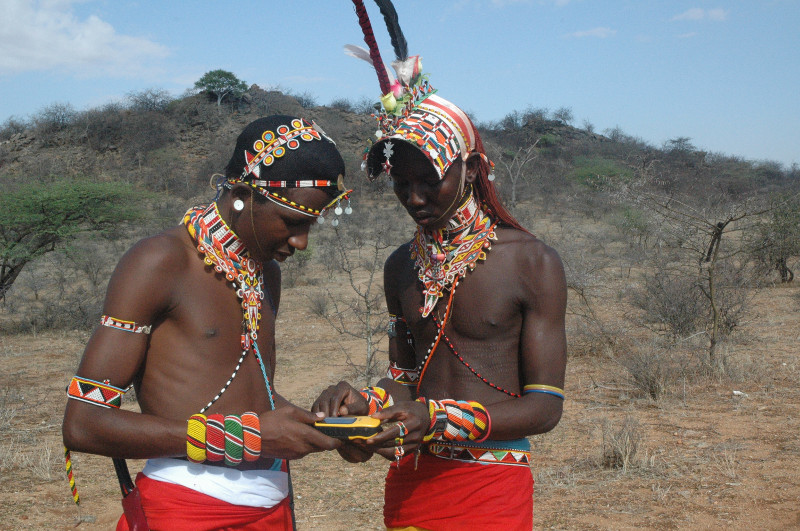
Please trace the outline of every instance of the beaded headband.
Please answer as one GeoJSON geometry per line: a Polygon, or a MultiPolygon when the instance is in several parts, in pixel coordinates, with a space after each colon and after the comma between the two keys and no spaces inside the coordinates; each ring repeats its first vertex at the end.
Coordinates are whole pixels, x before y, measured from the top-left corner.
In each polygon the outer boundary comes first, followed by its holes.
{"type": "Polygon", "coordinates": [[[367,161],[370,179],[375,179],[382,171],[390,175],[392,151],[390,141],[396,139],[415,145],[432,163],[441,180],[451,165],[460,157],[464,160],[475,148],[475,135],[472,123],[463,111],[447,100],[435,94],[430,94],[420,103],[401,118],[389,129],[381,129],[383,136],[372,147],[367,155],[367,161]],[[379,166],[375,162],[376,158],[380,158],[381,153],[386,160],[379,166]]]}
{"type": "MultiPolygon", "coordinates": [[[[299,118],[294,118],[289,125],[281,125],[277,127],[275,132],[267,130],[262,133],[261,138],[255,141],[252,147],[255,154],[245,150],[246,165],[239,180],[246,180],[252,173],[256,178],[260,177],[261,165],[267,167],[272,165],[276,159],[283,157],[288,150],[296,150],[301,146],[301,141],[310,142],[316,140],[322,140],[323,136],[327,141],[335,144],[314,122],[310,124],[299,118]]],[[[330,186],[330,181],[322,181],[329,183],[323,186],[330,186]]]]}
{"type": "Polygon", "coordinates": [[[273,131],[266,129],[252,145],[252,151],[244,149],[245,164],[242,174],[237,178],[226,180],[223,185],[229,189],[236,183],[242,182],[247,184],[264,197],[278,205],[317,219],[322,223],[327,212],[333,207],[337,216],[342,210],[338,205],[343,201],[348,202],[344,212],[348,214],[352,212],[349,202],[352,191],[345,188],[341,174],[336,182],[329,180],[317,180],[277,181],[260,179],[262,168],[271,166],[277,159],[281,158],[290,150],[297,150],[303,143],[322,139],[335,144],[314,121],[310,123],[301,118],[293,118],[288,125],[280,125],[273,131]],[[293,188],[315,188],[324,189],[335,188],[339,193],[326,206],[319,210],[294,202],[271,189],[293,188]]]}

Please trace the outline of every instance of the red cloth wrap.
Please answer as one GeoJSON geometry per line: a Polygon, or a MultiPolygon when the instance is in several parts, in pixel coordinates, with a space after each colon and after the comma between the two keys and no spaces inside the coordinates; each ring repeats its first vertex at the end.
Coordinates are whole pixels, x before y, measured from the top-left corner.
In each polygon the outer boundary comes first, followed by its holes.
{"type": "MultiPolygon", "coordinates": [[[[237,530],[292,530],[292,520],[288,497],[272,509],[234,505],[200,493],[179,485],[153,480],[139,473],[136,479],[136,484],[140,492],[143,506],[150,530],[186,531],[237,530]]],[[[117,524],[116,531],[130,531],[124,514],[117,524]]]]}
{"type": "Polygon", "coordinates": [[[418,469],[414,469],[414,455],[410,454],[400,460],[399,467],[391,465],[386,479],[384,517],[384,525],[389,528],[415,526],[433,531],[502,529],[506,531],[530,531],[533,526],[533,478],[529,466],[484,465],[443,459],[423,453],[419,456],[418,469]]]}

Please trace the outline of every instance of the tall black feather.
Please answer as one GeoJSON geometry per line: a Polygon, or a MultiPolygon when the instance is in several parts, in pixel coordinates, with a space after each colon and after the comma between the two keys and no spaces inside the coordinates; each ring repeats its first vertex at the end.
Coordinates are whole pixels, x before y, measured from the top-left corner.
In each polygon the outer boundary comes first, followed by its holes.
{"type": "Polygon", "coordinates": [[[400,27],[397,13],[391,1],[392,0],[375,0],[385,21],[391,39],[391,43],[394,49],[397,60],[405,60],[408,56],[407,42],[400,27]]]}

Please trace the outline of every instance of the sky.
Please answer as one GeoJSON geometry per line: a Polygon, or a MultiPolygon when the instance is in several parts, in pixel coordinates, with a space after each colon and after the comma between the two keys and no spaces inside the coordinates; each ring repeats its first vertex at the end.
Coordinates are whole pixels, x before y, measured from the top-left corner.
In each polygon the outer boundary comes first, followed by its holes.
{"type": "MultiPolygon", "coordinates": [[[[432,86],[479,121],[499,120],[508,113],[528,109],[571,109],[576,127],[590,125],[599,133],[616,127],[657,147],[674,138],[688,137],[697,149],[759,161],[777,161],[788,167],[800,161],[800,0],[393,0],[411,53],[420,55],[432,86]]],[[[226,2],[207,0],[138,1],[116,0],[0,0],[0,127],[10,116],[26,120],[53,103],[69,103],[78,111],[125,100],[127,94],[155,87],[180,97],[208,70],[224,69],[261,88],[312,94],[320,105],[339,98],[377,100],[380,86],[369,64],[343,54],[344,44],[364,45],[351,0],[241,0],[226,2]]],[[[365,0],[385,63],[394,59],[386,28],[375,4],[365,0]]]]}

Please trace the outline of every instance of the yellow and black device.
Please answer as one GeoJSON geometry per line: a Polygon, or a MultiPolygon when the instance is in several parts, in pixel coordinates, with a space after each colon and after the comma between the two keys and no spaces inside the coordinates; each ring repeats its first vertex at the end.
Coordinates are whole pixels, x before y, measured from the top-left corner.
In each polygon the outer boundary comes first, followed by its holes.
{"type": "Polygon", "coordinates": [[[319,430],[324,434],[334,438],[345,440],[362,439],[366,439],[375,435],[381,431],[380,424],[380,420],[367,416],[345,416],[341,417],[327,417],[322,420],[315,422],[314,427],[319,430]]]}

